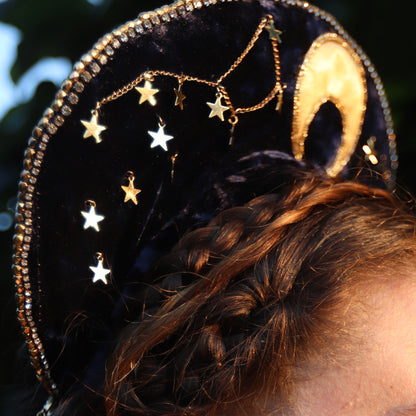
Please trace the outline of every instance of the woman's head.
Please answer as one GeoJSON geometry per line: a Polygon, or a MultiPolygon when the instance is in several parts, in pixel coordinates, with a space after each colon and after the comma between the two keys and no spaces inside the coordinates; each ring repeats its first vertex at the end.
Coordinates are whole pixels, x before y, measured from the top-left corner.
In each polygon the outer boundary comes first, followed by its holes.
{"type": "MultiPolygon", "coordinates": [[[[314,177],[301,179],[280,193],[257,197],[245,206],[226,210],[205,227],[187,234],[157,267],[155,284],[147,293],[143,315],[138,323],[131,324],[120,341],[107,370],[107,410],[110,415],[129,414],[157,415],[223,415],[242,414],[259,415],[282,411],[288,414],[335,414],[335,407],[316,408],[326,397],[324,391],[342,400],[342,395],[329,387],[347,392],[341,381],[342,371],[351,368],[355,376],[374,357],[375,352],[391,340],[378,330],[386,316],[384,305],[399,305],[401,288],[410,288],[416,251],[415,220],[386,192],[355,183],[339,183],[314,177]]],[[[351,411],[357,411],[352,399],[347,396],[351,411]]],[[[336,399],[330,406],[338,406],[336,399]]]]}

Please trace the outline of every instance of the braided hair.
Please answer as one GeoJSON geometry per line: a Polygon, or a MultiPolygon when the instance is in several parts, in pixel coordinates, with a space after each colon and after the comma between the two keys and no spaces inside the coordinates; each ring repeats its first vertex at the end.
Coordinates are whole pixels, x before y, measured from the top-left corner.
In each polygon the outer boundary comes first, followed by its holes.
{"type": "Polygon", "coordinates": [[[346,305],[350,303],[355,287],[367,279],[394,278],[393,270],[398,267],[405,267],[416,254],[415,219],[389,192],[353,182],[338,182],[315,176],[298,181],[283,192],[257,197],[244,206],[225,210],[207,225],[186,235],[156,267],[154,283],[146,294],[142,317],[128,326],[120,339],[108,366],[104,397],[106,415],[186,416],[242,414],[267,414],[290,408],[291,391],[296,387],[296,370],[313,357],[344,343],[350,333],[340,323],[346,305]]]}

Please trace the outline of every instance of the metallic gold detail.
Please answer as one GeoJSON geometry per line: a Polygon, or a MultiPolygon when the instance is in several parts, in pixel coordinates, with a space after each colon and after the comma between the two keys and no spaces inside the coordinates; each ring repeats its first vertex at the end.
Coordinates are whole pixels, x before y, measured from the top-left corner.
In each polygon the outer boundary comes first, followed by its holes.
{"type": "MultiPolygon", "coordinates": [[[[83,68],[83,64],[79,65],[77,65],[81,63],[77,63],[74,67],[74,71],[72,72],[71,73],[68,78],[70,81],[77,82],[79,79],[80,75],[77,69],[75,68],[82,65],[83,68]]],[[[69,91],[70,88],[70,86],[68,90],[67,88],[66,91],[69,91]]]]}
{"type": "Polygon", "coordinates": [[[282,43],[282,41],[280,37],[281,36],[283,32],[275,28],[273,19],[271,19],[267,25],[265,27],[269,34],[269,38],[271,39],[275,39],[278,43],[282,43]]]}
{"type": "Polygon", "coordinates": [[[365,159],[371,162],[374,165],[378,165],[379,161],[377,157],[378,154],[375,148],[376,137],[372,136],[367,140],[367,144],[361,147],[365,154],[365,159]]]}
{"type": "Polygon", "coordinates": [[[136,189],[134,186],[134,182],[135,178],[133,172],[130,171],[126,173],[127,179],[128,177],[129,185],[127,186],[121,186],[122,189],[125,193],[124,203],[128,202],[130,200],[136,205],[138,205],[137,196],[141,191],[141,189],[136,189]]]}
{"type": "Polygon", "coordinates": [[[42,117],[38,124],[38,126],[42,129],[46,129],[48,127],[49,119],[48,117],[42,117]]]}
{"type": "Polygon", "coordinates": [[[180,153],[176,152],[175,155],[171,156],[171,181],[172,183],[174,178],[175,168],[176,160],[179,154],[180,153]]]}
{"type": "Polygon", "coordinates": [[[151,81],[153,81],[153,79],[149,74],[145,74],[144,77],[145,81],[143,86],[141,87],[136,87],[136,90],[141,94],[139,102],[139,104],[141,104],[147,101],[148,101],[150,105],[155,106],[156,104],[155,94],[159,92],[159,89],[154,89],[152,86],[151,81]]]}
{"type": "MultiPolygon", "coordinates": [[[[212,81],[198,78],[197,77],[160,70],[150,70],[145,73],[140,74],[135,80],[115,91],[108,96],[104,98],[96,104],[96,111],[107,103],[115,100],[126,94],[144,80],[152,81],[156,76],[165,76],[175,78],[183,82],[187,81],[201,83],[217,89],[217,93],[221,94],[225,101],[226,105],[232,114],[241,114],[256,111],[262,108],[266,105],[283,90],[280,80],[280,55],[276,38],[272,37],[271,40],[275,66],[275,76],[276,82],[274,87],[270,93],[259,103],[251,107],[243,108],[234,108],[230,98],[226,89],[221,83],[239,66],[254,46],[262,32],[269,23],[273,22],[272,15],[266,15],[261,21],[249,43],[241,54],[234,62],[225,73],[222,74],[216,81],[212,81]]],[[[210,103],[214,105],[217,103],[210,103]]]]}
{"type": "Polygon", "coordinates": [[[322,105],[329,101],[335,104],[342,116],[343,129],[340,147],[334,159],[326,169],[329,176],[337,176],[349,161],[357,145],[361,132],[362,125],[366,109],[367,94],[364,68],[360,58],[344,39],[333,33],[328,33],[321,36],[314,41],[306,55],[298,76],[294,99],[294,109],[292,129],[292,149],[296,160],[302,160],[304,155],[304,146],[310,125],[322,105]]]}
{"type": "Polygon", "coordinates": [[[81,121],[81,122],[85,128],[85,131],[83,137],[84,139],[89,137],[93,137],[95,139],[96,143],[100,143],[102,140],[100,136],[101,132],[107,129],[107,127],[103,125],[98,124],[98,113],[95,109],[94,111],[93,109],[92,114],[90,121],[82,120],[81,121]]]}
{"type": "Polygon", "coordinates": [[[45,109],[43,113],[43,118],[48,119],[49,119],[53,116],[54,112],[52,109],[52,108],[49,107],[45,109]]]}
{"type": "Polygon", "coordinates": [[[234,142],[235,138],[235,131],[236,125],[237,125],[239,120],[237,115],[235,114],[233,114],[228,120],[228,121],[231,126],[230,130],[230,134],[229,145],[232,146],[234,142]]]}
{"type": "Polygon", "coordinates": [[[63,101],[60,99],[56,98],[54,102],[52,104],[52,106],[51,106],[54,112],[58,112],[63,105],[63,101]]]}
{"type": "Polygon", "coordinates": [[[174,88],[175,98],[175,106],[179,106],[182,111],[183,109],[183,102],[186,98],[186,97],[182,90],[183,81],[180,78],[178,88],[174,88]]]}
{"type": "MultiPolygon", "coordinates": [[[[332,15],[314,6],[310,5],[306,9],[309,13],[313,14],[317,17],[329,23],[333,28],[349,45],[358,55],[360,55],[364,65],[368,70],[376,86],[380,101],[383,105],[387,136],[389,141],[389,151],[391,171],[386,172],[385,176],[389,178],[387,183],[391,189],[395,187],[395,180],[398,167],[398,161],[396,140],[390,108],[385,96],[384,88],[381,80],[371,61],[353,39],[349,36],[332,15]]],[[[305,9],[303,2],[291,0],[277,0],[284,4],[290,5],[305,9]]]]}
{"type": "Polygon", "coordinates": [[[281,113],[283,105],[284,91],[284,90],[287,86],[285,85],[283,85],[281,89],[279,91],[277,96],[277,100],[275,109],[280,115],[281,113]]]}
{"type": "Polygon", "coordinates": [[[217,93],[216,99],[215,103],[207,102],[206,104],[210,107],[211,111],[210,110],[209,118],[211,118],[217,116],[222,121],[224,121],[224,115],[223,113],[228,110],[229,110],[229,106],[223,106],[221,102],[222,97],[221,93],[217,93]]]}
{"type": "Polygon", "coordinates": [[[42,130],[38,124],[32,131],[32,136],[35,138],[39,138],[41,135],[42,134],[42,130]]]}
{"type": "Polygon", "coordinates": [[[64,93],[69,91],[71,88],[73,84],[72,80],[69,79],[65,81],[64,82],[62,85],[62,90],[64,93]]]}

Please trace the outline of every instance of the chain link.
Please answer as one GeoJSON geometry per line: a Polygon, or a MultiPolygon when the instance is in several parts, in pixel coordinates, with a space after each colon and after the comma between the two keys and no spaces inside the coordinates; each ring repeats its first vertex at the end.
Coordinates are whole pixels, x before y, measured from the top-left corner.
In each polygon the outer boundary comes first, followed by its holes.
{"type": "Polygon", "coordinates": [[[279,102],[282,100],[283,88],[280,81],[280,57],[279,53],[278,42],[276,38],[271,38],[276,78],[276,82],[274,87],[270,93],[259,103],[253,106],[244,108],[234,108],[230,97],[225,87],[221,84],[242,62],[255,45],[265,27],[272,21],[272,15],[266,15],[261,21],[249,43],[245,49],[224,74],[219,77],[216,81],[211,81],[188,75],[180,74],[162,70],[151,70],[141,74],[134,80],[128,84],[117,90],[97,103],[94,111],[98,111],[103,105],[120,98],[129,92],[144,80],[149,80],[153,81],[154,77],[162,76],[174,78],[182,85],[184,81],[194,82],[206,85],[217,89],[231,113],[231,120],[238,120],[235,115],[256,111],[264,107],[274,98],[279,94],[279,102]]]}

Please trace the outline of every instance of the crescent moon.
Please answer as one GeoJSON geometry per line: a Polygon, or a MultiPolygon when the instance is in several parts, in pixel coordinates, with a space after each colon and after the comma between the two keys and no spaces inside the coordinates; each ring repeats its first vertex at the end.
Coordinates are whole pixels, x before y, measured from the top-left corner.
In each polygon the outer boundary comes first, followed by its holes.
{"type": "Polygon", "coordinates": [[[358,143],[366,110],[367,96],[367,87],[364,67],[359,56],[345,40],[335,33],[326,33],[317,38],[311,46],[306,55],[298,76],[294,98],[294,109],[292,129],[292,150],[296,160],[302,160],[304,156],[304,148],[310,125],[322,105],[329,101],[335,105],[341,114],[343,127],[342,132],[341,143],[335,156],[326,170],[329,176],[337,176],[349,161],[358,143]]]}

